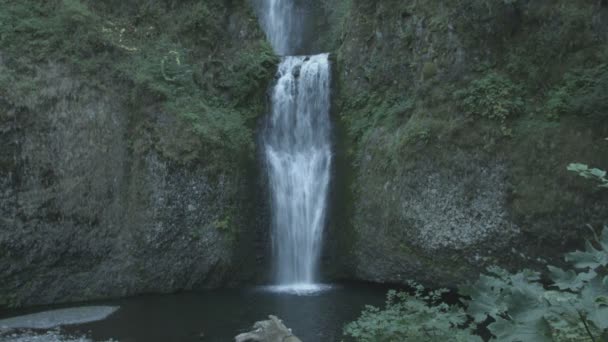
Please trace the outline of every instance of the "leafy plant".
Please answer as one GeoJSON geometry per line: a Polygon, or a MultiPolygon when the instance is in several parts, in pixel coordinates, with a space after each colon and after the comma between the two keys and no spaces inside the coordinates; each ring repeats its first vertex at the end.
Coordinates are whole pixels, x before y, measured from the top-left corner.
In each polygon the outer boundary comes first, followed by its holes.
{"type": "MultiPolygon", "coordinates": [[[[159,130],[153,144],[143,143],[138,145],[142,150],[154,147],[165,157],[186,163],[196,159],[203,160],[207,167],[222,168],[246,156],[253,157],[253,132],[256,117],[263,112],[264,100],[263,94],[274,72],[277,59],[259,31],[259,40],[247,39],[244,46],[227,45],[218,37],[225,36],[224,28],[228,5],[222,0],[199,2],[138,1],[134,2],[77,0],[21,1],[0,0],[0,41],[3,62],[0,68],[0,88],[7,90],[3,93],[11,105],[36,110],[36,105],[44,103],[39,67],[46,64],[57,65],[90,87],[116,87],[107,83],[118,81],[128,91],[124,94],[132,113],[149,113],[141,107],[152,106],[177,118],[168,125],[155,125],[159,130]]],[[[252,19],[247,30],[252,34],[257,27],[252,19]]],[[[143,122],[151,122],[152,118],[138,118],[143,122]]],[[[146,125],[133,125],[138,128],[146,125]]]]}
{"type": "Polygon", "coordinates": [[[575,172],[581,176],[588,179],[593,179],[599,182],[599,187],[608,188],[608,180],[606,177],[607,173],[603,170],[595,168],[589,168],[587,165],[578,163],[572,163],[568,165],[567,170],[570,171],[575,172]]]}
{"type": "Polygon", "coordinates": [[[481,78],[473,81],[465,89],[457,91],[455,94],[456,99],[460,101],[460,108],[468,115],[500,121],[502,132],[508,135],[507,120],[523,111],[524,104],[523,100],[519,95],[518,87],[511,80],[506,77],[494,72],[490,72],[481,78]]]}
{"type": "Polygon", "coordinates": [[[550,118],[556,119],[563,115],[572,114],[599,116],[603,116],[608,110],[608,64],[601,64],[592,68],[579,68],[567,73],[564,77],[561,83],[549,92],[545,106],[545,111],[550,118]]]}
{"type": "Polygon", "coordinates": [[[493,320],[487,327],[494,337],[492,341],[565,341],[596,340],[605,334],[608,327],[608,304],[605,297],[608,293],[608,278],[601,279],[594,270],[578,273],[566,271],[550,266],[551,276],[554,282],[552,286],[560,290],[548,290],[543,287],[538,272],[524,271],[514,274],[498,268],[490,269],[490,275],[482,276],[473,286],[462,293],[471,297],[468,303],[467,313],[474,317],[476,323],[480,324],[489,319],[493,320]]]}
{"type": "Polygon", "coordinates": [[[389,292],[387,303],[383,310],[373,307],[367,307],[358,320],[346,326],[345,333],[359,341],[473,341],[481,338],[472,335],[475,328],[486,324],[492,335],[491,341],[511,342],[544,341],[608,341],[608,227],[604,227],[600,237],[594,234],[594,241],[587,241],[584,251],[577,251],[566,254],[565,260],[573,265],[573,269],[567,270],[552,266],[548,266],[552,283],[545,287],[538,272],[528,270],[512,273],[497,267],[492,267],[474,283],[460,289],[459,293],[468,299],[462,300],[467,310],[441,302],[441,293],[446,290],[433,291],[426,295],[422,287],[416,284],[414,296],[406,293],[389,292]]]}
{"type": "Polygon", "coordinates": [[[482,341],[480,337],[472,335],[472,327],[467,325],[468,319],[462,307],[448,305],[442,301],[442,295],[449,290],[444,289],[427,292],[422,285],[410,283],[414,290],[413,294],[393,290],[388,292],[385,308],[381,309],[368,305],[359,319],[347,325],[344,330],[345,335],[352,337],[357,341],[370,342],[403,341],[482,341]]]}

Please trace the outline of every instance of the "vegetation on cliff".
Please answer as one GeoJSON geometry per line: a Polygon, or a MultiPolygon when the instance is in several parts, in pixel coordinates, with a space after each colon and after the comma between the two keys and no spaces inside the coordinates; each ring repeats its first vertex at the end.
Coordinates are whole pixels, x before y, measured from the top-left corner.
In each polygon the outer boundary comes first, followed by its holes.
{"type": "Polygon", "coordinates": [[[352,0],[344,0],[330,12],[336,19],[333,29],[341,32],[334,37],[337,50],[339,89],[338,110],[354,144],[355,162],[362,157],[361,151],[376,131],[385,130],[390,139],[374,151],[399,162],[389,169],[408,163],[403,159],[424,145],[427,152],[432,152],[434,146],[449,144],[466,147],[476,145],[492,153],[504,152],[522,134],[528,134],[521,122],[532,122],[546,130],[556,120],[562,119],[566,126],[573,118],[582,125],[594,128],[593,136],[605,134],[605,126],[601,123],[607,112],[608,76],[605,62],[608,58],[608,42],[604,32],[608,16],[608,8],[601,2],[587,0],[575,3],[570,1],[546,2],[463,0],[446,3],[442,1],[384,1],[376,3],[352,0]],[[462,137],[461,132],[471,133],[468,139],[462,137]]]}
{"type": "MultiPolygon", "coordinates": [[[[473,283],[458,288],[460,302],[452,305],[446,303],[445,293],[450,293],[448,289],[428,290],[414,282],[410,282],[411,293],[388,291],[385,309],[368,306],[357,320],[345,326],[344,334],[358,341],[482,341],[481,334],[491,341],[513,342],[518,341],[560,342],[573,341],[608,341],[608,227],[604,227],[599,237],[593,228],[589,226],[594,239],[586,241],[584,250],[567,253],[564,259],[569,265],[569,270],[547,264],[548,279],[542,279],[541,273],[525,269],[514,274],[500,267],[492,266],[473,283]]],[[[604,189],[607,184],[606,171],[573,162],[566,168],[584,178],[594,180],[604,189]]]]}
{"type": "Polygon", "coordinates": [[[355,272],[365,278],[405,282],[407,273],[416,275],[416,280],[451,285],[468,272],[478,273],[494,263],[512,269],[530,267],[540,270],[544,266],[536,261],[539,256],[557,261],[564,250],[575,247],[587,234],[584,224],[601,225],[608,219],[605,202],[607,194],[585,187],[582,181],[571,178],[564,167],[574,160],[604,169],[608,167],[606,111],[608,43],[608,7],[604,1],[494,1],[476,0],[440,1],[381,1],[343,0],[329,9],[337,69],[336,113],[347,133],[348,155],[353,164],[352,189],[354,201],[352,213],[353,255],[355,272]]]}
{"type": "Polygon", "coordinates": [[[0,296],[0,307],[25,306],[201,288],[213,288],[255,277],[257,245],[251,242],[258,238],[256,220],[264,220],[257,211],[254,136],[258,116],[265,112],[266,90],[275,72],[277,60],[266,41],[247,0],[176,1],[0,0],[0,193],[0,296]]]}
{"type": "MultiPolygon", "coordinates": [[[[157,148],[167,157],[184,162],[197,159],[210,163],[233,162],[253,156],[253,133],[257,116],[264,112],[265,101],[264,92],[273,74],[277,60],[268,44],[264,40],[247,2],[201,1],[134,1],[130,2],[71,0],[35,1],[14,1],[2,0],[0,16],[0,55],[5,61],[0,78],[0,88],[12,106],[29,108],[46,99],[36,92],[39,80],[35,75],[40,64],[51,63],[62,64],[93,86],[103,89],[122,87],[129,90],[123,94],[135,114],[147,106],[158,106],[161,110],[174,114],[182,124],[173,138],[177,141],[158,138],[157,148]]],[[[145,130],[147,118],[143,117],[133,126],[137,130],[145,130]]],[[[141,142],[135,148],[145,148],[141,142]]]]}

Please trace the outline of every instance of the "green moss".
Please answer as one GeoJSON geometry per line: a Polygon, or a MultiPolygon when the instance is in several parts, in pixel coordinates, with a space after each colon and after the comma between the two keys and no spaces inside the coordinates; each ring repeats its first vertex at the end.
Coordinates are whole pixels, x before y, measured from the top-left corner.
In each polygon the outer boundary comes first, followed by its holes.
{"type": "Polygon", "coordinates": [[[400,127],[393,136],[393,139],[390,145],[395,154],[403,157],[407,157],[409,151],[413,152],[417,147],[424,146],[429,144],[447,129],[446,125],[446,121],[430,117],[426,117],[420,114],[416,114],[411,117],[406,124],[400,127]]]}
{"type": "Polygon", "coordinates": [[[214,228],[221,232],[230,243],[237,243],[238,238],[240,234],[238,224],[236,224],[233,214],[234,209],[230,209],[229,212],[225,213],[224,216],[219,219],[215,220],[212,224],[214,228]]]}
{"type": "Polygon", "coordinates": [[[368,134],[372,128],[381,127],[386,127],[395,128],[408,118],[414,107],[414,102],[410,99],[389,94],[377,92],[372,92],[368,94],[361,94],[353,98],[349,98],[346,102],[342,103],[342,118],[347,125],[350,136],[356,140],[360,139],[363,141],[368,138],[368,134]]]}
{"type": "Polygon", "coordinates": [[[432,78],[437,74],[438,70],[438,69],[435,63],[431,62],[424,62],[422,73],[424,81],[432,78]]]}
{"type": "MultiPolygon", "coordinates": [[[[35,91],[39,88],[36,66],[49,61],[65,65],[74,75],[80,75],[87,85],[100,88],[122,86],[130,90],[124,94],[134,113],[144,113],[142,106],[157,103],[163,111],[174,115],[182,132],[174,132],[172,142],[166,137],[158,137],[159,144],[138,144],[139,148],[159,148],[163,155],[185,163],[199,158],[224,169],[236,161],[253,157],[255,119],[263,112],[265,90],[274,72],[277,59],[264,39],[250,10],[244,2],[237,8],[230,1],[216,0],[207,2],[185,1],[175,5],[168,2],[136,2],[122,3],[79,0],[56,0],[44,2],[29,0],[19,2],[0,0],[0,41],[5,59],[0,84],[3,89],[8,89],[9,101],[15,106],[35,107],[46,100],[35,91]],[[230,12],[240,16],[250,37],[244,41],[227,39],[225,15],[230,12]]],[[[145,122],[152,118],[139,117],[145,122]]]]}
{"type": "Polygon", "coordinates": [[[608,64],[602,64],[589,68],[577,68],[565,74],[561,82],[554,87],[548,94],[544,109],[546,115],[552,119],[556,119],[564,115],[573,114],[588,116],[605,117],[608,112],[608,64]]]}
{"type": "MultiPolygon", "coordinates": [[[[450,171],[450,176],[457,180],[477,169],[497,164],[505,174],[505,207],[511,220],[529,237],[532,244],[557,246],[548,255],[559,249],[559,243],[574,238],[581,221],[599,223],[606,217],[604,210],[591,200],[599,195],[587,190],[566,174],[566,166],[573,160],[606,169],[606,144],[599,143],[608,135],[605,122],[606,104],[604,81],[608,45],[601,29],[597,0],[518,1],[512,2],[476,0],[441,1],[353,0],[346,19],[337,55],[338,67],[337,111],[350,137],[348,151],[353,160],[354,184],[353,201],[358,213],[351,219],[359,248],[369,247],[373,242],[365,241],[368,227],[397,231],[407,229],[408,223],[398,220],[401,209],[400,191],[418,191],[423,185],[415,184],[405,190],[394,187],[415,171],[427,168],[450,171]],[[454,159],[456,154],[472,159],[473,163],[465,165],[454,159]],[[559,121],[547,120],[546,113],[558,111],[559,121]],[[369,201],[369,193],[380,194],[369,201]]],[[[374,247],[387,249],[384,253],[395,258],[409,256],[421,261],[422,268],[433,269],[438,265],[423,260],[421,252],[409,247],[416,243],[409,240],[399,241],[391,237],[374,247]]],[[[461,258],[442,270],[467,267],[461,258]]],[[[463,251],[434,260],[444,260],[469,253],[463,251]]],[[[471,182],[470,199],[476,196],[477,186],[471,182]]],[[[508,256],[501,264],[518,264],[508,256]]]]}

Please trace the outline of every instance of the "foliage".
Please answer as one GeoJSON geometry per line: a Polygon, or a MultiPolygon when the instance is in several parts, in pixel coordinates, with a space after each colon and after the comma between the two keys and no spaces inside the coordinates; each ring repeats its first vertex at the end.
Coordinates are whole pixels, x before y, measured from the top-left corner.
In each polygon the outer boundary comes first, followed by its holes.
{"type": "MultiPolygon", "coordinates": [[[[590,268],[578,273],[572,270],[566,271],[549,265],[551,277],[554,283],[550,286],[559,290],[548,290],[543,287],[538,273],[527,270],[513,274],[499,268],[491,268],[488,275],[482,275],[475,284],[462,292],[465,295],[469,296],[467,312],[478,323],[482,323],[489,318],[493,321],[487,326],[496,341],[566,341],[595,340],[607,333],[608,325],[608,277],[601,278],[598,273],[606,271],[590,268]]],[[[585,252],[576,252],[568,254],[566,259],[574,262],[579,268],[583,260],[593,259],[599,251],[592,247],[585,252]]],[[[603,235],[608,239],[608,228],[603,235]]],[[[608,249],[600,252],[606,256],[608,249]]],[[[597,267],[603,262],[599,260],[597,267]]]]}
{"type": "Polygon", "coordinates": [[[360,139],[365,140],[374,127],[386,127],[392,129],[397,128],[412,112],[414,108],[414,99],[386,94],[380,94],[375,92],[370,95],[364,96],[358,96],[343,105],[349,110],[343,110],[344,114],[342,118],[348,124],[349,132],[354,139],[360,139]]]}
{"type": "Polygon", "coordinates": [[[600,169],[594,168],[589,168],[587,165],[578,163],[571,163],[567,168],[568,171],[576,172],[581,176],[588,179],[593,179],[601,183],[597,186],[601,187],[608,188],[608,180],[606,177],[606,171],[600,169]]]}
{"type": "Polygon", "coordinates": [[[481,78],[473,81],[469,84],[467,88],[457,91],[455,94],[456,99],[460,101],[460,108],[468,115],[500,121],[503,133],[507,134],[508,130],[506,124],[507,120],[523,111],[524,104],[523,100],[519,95],[519,91],[517,87],[511,80],[506,77],[494,72],[489,72],[481,78]]]}
{"type": "MultiPolygon", "coordinates": [[[[565,0],[556,0],[550,3],[527,2],[519,2],[518,7],[521,15],[518,19],[519,26],[517,32],[521,32],[521,36],[512,37],[504,47],[506,68],[510,75],[522,80],[522,86],[526,86],[532,94],[551,87],[560,80],[564,71],[572,68],[579,69],[585,64],[593,65],[602,63],[605,58],[601,56],[601,49],[597,48],[598,42],[595,37],[592,17],[595,5],[592,1],[587,0],[576,2],[565,0]]],[[[545,109],[550,118],[555,119],[554,113],[549,112],[545,109]]]]}
{"type": "Polygon", "coordinates": [[[463,309],[457,306],[450,306],[442,301],[442,295],[448,290],[439,290],[426,292],[422,286],[415,283],[410,283],[414,290],[413,295],[405,292],[388,291],[385,308],[381,309],[368,305],[359,319],[347,325],[344,330],[345,334],[357,340],[367,342],[402,341],[483,341],[479,337],[473,335],[471,327],[467,325],[467,318],[463,309]]]}
{"type": "MultiPolygon", "coordinates": [[[[198,143],[190,138],[162,145],[191,152],[196,147],[199,156],[213,163],[253,155],[253,130],[256,118],[263,110],[265,89],[272,76],[277,60],[269,46],[263,41],[261,32],[257,32],[259,40],[251,39],[238,47],[219,39],[225,32],[226,2],[217,0],[202,2],[198,1],[120,2],[116,1],[100,2],[83,0],[19,1],[0,0],[0,43],[2,50],[0,89],[6,89],[8,100],[13,106],[24,106],[33,109],[41,95],[36,90],[40,88],[37,67],[48,63],[61,65],[75,75],[80,75],[90,87],[115,87],[117,82],[129,90],[124,94],[135,113],[142,113],[141,107],[154,104],[165,113],[173,114],[179,121],[178,128],[186,130],[180,135],[197,137],[198,143]],[[183,144],[184,140],[194,144],[183,144]]],[[[161,144],[155,144],[165,156],[179,158],[183,151],[163,151],[161,144]]],[[[258,29],[254,21],[245,20],[253,30],[258,29]]],[[[184,162],[192,160],[192,152],[189,156],[184,162]]]]}
{"type": "Polygon", "coordinates": [[[386,145],[389,156],[385,157],[394,160],[397,164],[393,167],[399,168],[398,164],[404,162],[399,158],[407,158],[411,156],[410,154],[431,143],[436,140],[438,135],[443,133],[451,123],[443,120],[430,117],[426,117],[415,113],[409,119],[406,124],[400,126],[390,137],[386,145]]]}
{"type": "Polygon", "coordinates": [[[586,243],[585,250],[566,254],[565,260],[573,265],[573,269],[565,270],[549,265],[549,271],[552,282],[548,288],[543,285],[539,273],[528,270],[512,273],[497,267],[492,267],[474,283],[460,289],[460,294],[465,296],[466,316],[463,309],[441,303],[440,296],[443,290],[435,291],[425,296],[421,287],[417,287],[414,295],[391,292],[385,309],[381,310],[373,307],[368,307],[357,321],[346,326],[345,333],[359,341],[436,341],[459,341],[460,336],[467,336],[466,342],[478,337],[470,336],[475,326],[488,323],[487,328],[493,336],[492,341],[516,342],[535,341],[608,341],[608,227],[604,227],[600,238],[594,234],[594,240],[586,243]],[[468,324],[467,317],[471,317],[474,323],[468,324]]]}
{"type": "Polygon", "coordinates": [[[17,1],[0,0],[0,7],[4,10],[0,11],[0,43],[6,56],[17,56],[22,63],[27,64],[52,60],[71,64],[80,72],[92,72],[112,62],[108,55],[113,53],[114,48],[102,31],[103,21],[101,17],[90,10],[86,4],[78,0],[24,1],[17,1]]]}
{"type": "Polygon", "coordinates": [[[605,116],[608,111],[608,64],[601,64],[591,68],[579,68],[565,74],[562,82],[549,92],[545,106],[545,111],[550,118],[556,119],[563,115],[574,114],[593,116],[605,116]]]}

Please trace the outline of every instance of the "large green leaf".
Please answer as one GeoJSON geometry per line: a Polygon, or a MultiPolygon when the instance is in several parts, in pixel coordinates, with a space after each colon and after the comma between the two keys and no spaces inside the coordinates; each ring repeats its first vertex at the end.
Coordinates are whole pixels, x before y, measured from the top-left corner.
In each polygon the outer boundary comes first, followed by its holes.
{"type": "Polygon", "coordinates": [[[599,178],[604,178],[606,175],[606,171],[600,169],[594,168],[592,169],[589,170],[589,171],[591,174],[592,175],[599,178]]]}
{"type": "MultiPolygon", "coordinates": [[[[572,263],[577,268],[583,269],[588,268],[595,269],[601,266],[608,267],[608,250],[599,250],[594,247],[588,240],[585,245],[585,251],[577,251],[570,253],[566,254],[565,260],[572,263]]],[[[602,234],[603,236],[606,234],[602,234]]]]}
{"type": "Polygon", "coordinates": [[[504,318],[497,318],[495,322],[491,323],[488,328],[495,337],[492,341],[503,342],[553,342],[551,335],[551,328],[545,319],[541,319],[524,322],[515,322],[503,319],[504,318]]]}
{"type": "Polygon", "coordinates": [[[506,303],[508,307],[508,314],[515,323],[522,323],[530,321],[534,321],[543,318],[543,316],[547,311],[547,303],[539,297],[538,293],[530,291],[525,288],[514,288],[506,298],[506,303]]]}
{"type": "Polygon", "coordinates": [[[592,322],[597,328],[603,330],[608,329],[608,305],[605,304],[608,302],[608,277],[601,279],[597,277],[589,282],[581,292],[581,299],[579,304],[579,310],[584,313],[588,320],[592,322]]]}
{"type": "Polygon", "coordinates": [[[550,312],[545,315],[545,317],[552,330],[552,334],[555,341],[575,341],[586,340],[588,333],[579,313],[572,304],[557,306],[552,307],[550,312]]]}
{"type": "Polygon", "coordinates": [[[476,323],[482,322],[489,316],[494,318],[508,309],[501,297],[502,290],[508,285],[505,282],[498,278],[484,275],[481,275],[474,285],[463,288],[461,292],[466,295],[472,298],[468,303],[467,313],[473,317],[476,323]]]}
{"type": "Polygon", "coordinates": [[[561,290],[567,290],[578,291],[583,287],[585,283],[594,278],[597,274],[593,269],[588,272],[584,272],[578,274],[572,270],[565,271],[557,267],[552,266],[548,266],[550,273],[551,278],[555,284],[553,286],[557,287],[561,290]]]}
{"type": "Polygon", "coordinates": [[[567,170],[570,171],[574,172],[581,173],[588,171],[588,165],[579,163],[572,163],[567,166],[567,170]]]}
{"type": "MultiPolygon", "coordinates": [[[[604,227],[601,234],[601,238],[599,239],[598,240],[598,244],[599,243],[606,254],[608,254],[608,227],[604,227]]],[[[608,186],[608,182],[604,185],[608,186]]]]}

